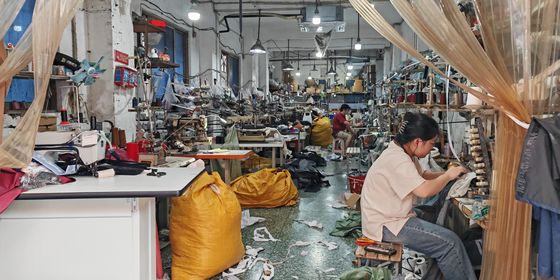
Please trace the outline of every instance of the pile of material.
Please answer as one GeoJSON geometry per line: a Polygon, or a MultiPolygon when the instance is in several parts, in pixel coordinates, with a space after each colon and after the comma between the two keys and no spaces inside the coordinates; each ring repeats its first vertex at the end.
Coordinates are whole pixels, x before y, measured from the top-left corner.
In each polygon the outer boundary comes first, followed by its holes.
{"type": "Polygon", "coordinates": [[[293,182],[290,173],[286,170],[280,170],[271,168],[261,170],[257,172],[245,175],[238,178],[231,183],[231,189],[236,195],[242,207],[255,208],[271,208],[283,206],[291,206],[296,204],[299,196],[298,191],[293,182]]]}
{"type": "Polygon", "coordinates": [[[329,186],[329,182],[325,180],[325,176],[316,167],[326,166],[326,160],[314,152],[303,151],[302,153],[294,155],[294,159],[286,166],[291,174],[295,184],[297,185],[299,189],[303,189],[306,191],[317,192],[322,186],[329,186]]]}
{"type": "Polygon", "coordinates": [[[172,200],[172,204],[170,228],[170,236],[172,251],[172,271],[173,279],[206,279],[221,272],[241,260],[245,252],[241,237],[241,208],[235,195],[226,184],[222,181],[217,173],[210,175],[203,173],[183,195],[172,200]]]}

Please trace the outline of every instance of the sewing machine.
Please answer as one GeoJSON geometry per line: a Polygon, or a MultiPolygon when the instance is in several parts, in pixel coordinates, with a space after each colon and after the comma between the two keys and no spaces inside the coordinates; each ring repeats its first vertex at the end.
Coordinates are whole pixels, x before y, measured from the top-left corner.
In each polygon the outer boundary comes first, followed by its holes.
{"type": "Polygon", "coordinates": [[[74,131],[63,132],[55,131],[41,132],[37,133],[35,150],[45,153],[67,151],[77,151],[79,157],[84,164],[87,165],[93,164],[105,158],[105,147],[107,143],[105,139],[99,137],[99,131],[91,130],[93,131],[84,131],[80,132],[74,131]]]}
{"type": "Polygon", "coordinates": [[[264,129],[239,129],[238,132],[238,138],[239,142],[264,142],[266,137],[266,130],[264,129]]]}

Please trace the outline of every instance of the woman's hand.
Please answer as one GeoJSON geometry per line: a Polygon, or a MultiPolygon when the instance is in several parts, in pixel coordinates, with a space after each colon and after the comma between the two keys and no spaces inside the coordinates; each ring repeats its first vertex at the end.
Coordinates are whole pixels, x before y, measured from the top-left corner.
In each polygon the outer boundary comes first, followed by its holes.
{"type": "Polygon", "coordinates": [[[468,171],[465,167],[461,166],[451,166],[445,173],[445,175],[448,176],[449,180],[454,180],[461,176],[463,174],[468,173],[468,171]]]}

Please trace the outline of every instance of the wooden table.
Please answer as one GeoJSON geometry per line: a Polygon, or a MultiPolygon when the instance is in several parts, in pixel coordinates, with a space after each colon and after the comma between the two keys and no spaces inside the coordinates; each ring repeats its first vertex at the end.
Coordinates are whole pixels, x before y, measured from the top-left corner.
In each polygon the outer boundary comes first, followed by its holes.
{"type": "Polygon", "coordinates": [[[147,172],[134,176],[119,175],[107,178],[77,177],[75,182],[62,185],[52,185],[30,190],[21,194],[0,217],[0,266],[2,270],[2,279],[81,279],[85,280],[120,279],[156,280],[156,246],[155,197],[180,196],[187,188],[204,170],[203,168],[159,168],[168,175],[158,177],[146,176],[147,172]]]}
{"type": "Polygon", "coordinates": [[[279,149],[280,151],[280,165],[283,166],[284,164],[284,151],[283,146],[284,148],[284,142],[279,141],[277,142],[243,142],[239,143],[239,147],[242,148],[272,148],[272,168],[276,168],[276,150],[279,149]]]}
{"type": "Polygon", "coordinates": [[[229,150],[225,151],[216,153],[201,151],[195,154],[175,155],[173,156],[183,156],[198,159],[208,160],[215,159],[220,160],[218,159],[224,160],[224,182],[228,185],[231,181],[231,175],[230,173],[231,161],[236,160],[245,160],[249,158],[249,157],[255,153],[251,150],[229,150]]]}

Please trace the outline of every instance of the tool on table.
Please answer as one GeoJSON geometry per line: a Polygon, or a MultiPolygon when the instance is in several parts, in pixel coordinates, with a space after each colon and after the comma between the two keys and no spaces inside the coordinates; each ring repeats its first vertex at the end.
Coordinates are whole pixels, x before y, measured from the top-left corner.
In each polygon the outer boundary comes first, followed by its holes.
{"type": "Polygon", "coordinates": [[[377,241],[369,239],[370,238],[364,237],[358,237],[360,238],[356,239],[355,244],[358,246],[365,246],[372,245],[377,243],[377,241]]]}
{"type": "Polygon", "coordinates": [[[147,174],[147,176],[151,176],[160,177],[166,175],[166,172],[158,172],[158,169],[151,169],[151,172],[147,174]]]}
{"type": "Polygon", "coordinates": [[[390,256],[395,255],[396,251],[391,244],[379,243],[374,244],[368,245],[364,247],[365,251],[369,252],[373,252],[379,254],[390,256]]]}

